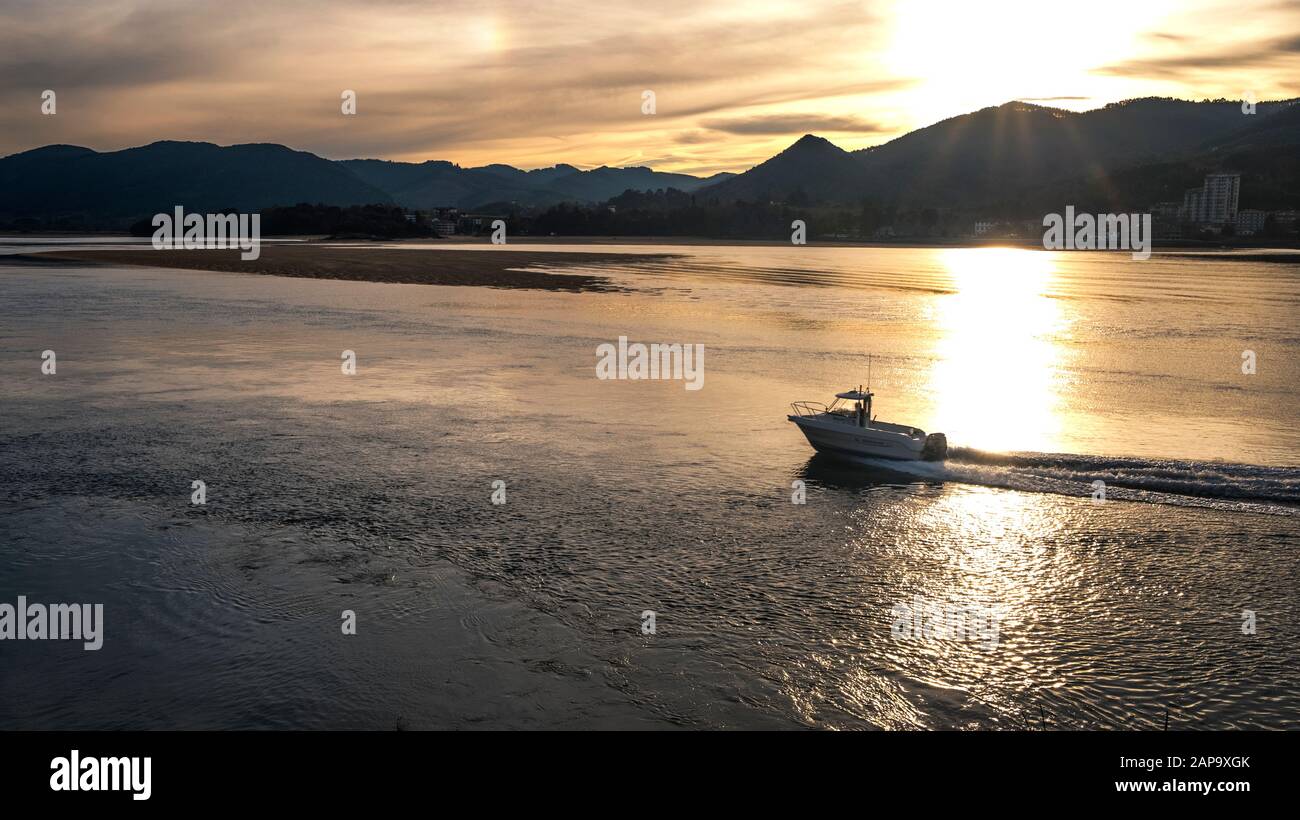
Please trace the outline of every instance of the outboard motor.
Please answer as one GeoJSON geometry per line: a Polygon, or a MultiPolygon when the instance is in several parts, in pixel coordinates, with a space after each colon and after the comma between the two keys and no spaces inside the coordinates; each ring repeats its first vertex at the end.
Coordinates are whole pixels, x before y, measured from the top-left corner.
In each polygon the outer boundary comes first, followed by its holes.
{"type": "Polygon", "coordinates": [[[945,434],[941,433],[932,433],[927,435],[922,452],[922,459],[929,461],[940,461],[945,459],[947,455],[947,442],[945,434]]]}

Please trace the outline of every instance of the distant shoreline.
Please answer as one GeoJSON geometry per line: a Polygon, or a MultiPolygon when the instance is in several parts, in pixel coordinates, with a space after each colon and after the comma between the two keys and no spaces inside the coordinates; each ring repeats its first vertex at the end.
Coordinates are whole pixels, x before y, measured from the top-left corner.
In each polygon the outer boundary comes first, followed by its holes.
{"type": "MultiPolygon", "coordinates": [[[[509,236],[509,245],[669,245],[684,246],[789,247],[789,240],[660,236],[524,236],[509,236]]],[[[1041,242],[1018,239],[900,239],[894,240],[808,240],[807,247],[951,248],[1009,247],[1041,250],[1041,242]]],[[[454,249],[460,246],[490,247],[487,236],[415,237],[388,238],[382,237],[333,238],[321,235],[263,236],[266,248],[277,242],[295,242],[310,246],[355,245],[361,244],[390,245],[432,244],[454,249]]],[[[1216,258],[1228,258],[1227,252],[1267,252],[1271,256],[1300,256],[1300,246],[1281,243],[1181,240],[1176,242],[1156,240],[1153,244],[1154,251],[1187,251],[1216,252],[1216,258]]],[[[122,232],[0,232],[0,244],[15,239],[98,237],[111,238],[131,238],[130,234],[122,232]]],[[[1251,261],[1263,261],[1258,255],[1251,261]]],[[[146,238],[134,237],[144,243],[146,238]]]]}
{"type": "Polygon", "coordinates": [[[621,265],[670,258],[673,254],[642,254],[587,252],[549,252],[530,254],[526,251],[496,250],[433,249],[333,246],[324,242],[295,245],[263,244],[258,260],[241,260],[239,250],[155,250],[148,246],[117,249],[67,250],[0,256],[0,264],[7,260],[30,263],[81,263],[101,265],[123,265],[311,278],[392,283],[534,289],[571,292],[623,290],[602,276],[546,271],[547,266],[597,265],[614,262],[621,265]]]}
{"type": "MultiPolygon", "coordinates": [[[[790,247],[789,240],[682,237],[660,236],[649,237],[625,236],[583,236],[561,237],[522,236],[509,238],[510,244],[607,245],[730,246],[744,247],[757,246],[790,247]]],[[[933,248],[965,248],[1006,247],[1043,250],[1041,242],[1007,239],[972,240],[968,239],[895,240],[891,241],[845,240],[810,240],[806,247],[933,248]]],[[[1216,251],[1230,252],[1235,251],[1263,252],[1273,256],[1291,256],[1300,262],[1300,246],[1292,247],[1276,244],[1230,244],[1190,240],[1177,243],[1154,242],[1154,251],[1198,251],[1205,253],[1216,251]]],[[[446,242],[452,244],[486,244],[486,237],[451,237],[445,239],[411,240],[391,240],[396,243],[446,242]]],[[[1129,251],[1079,251],[1079,252],[1124,253],[1129,251]]],[[[1196,255],[1188,252],[1175,255],[1196,255]]]]}

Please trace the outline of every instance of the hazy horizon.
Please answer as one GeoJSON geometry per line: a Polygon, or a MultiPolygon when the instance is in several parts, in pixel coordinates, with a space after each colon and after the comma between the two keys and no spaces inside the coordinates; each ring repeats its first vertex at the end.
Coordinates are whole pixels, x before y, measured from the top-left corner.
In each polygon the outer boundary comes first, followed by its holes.
{"type": "Polygon", "coordinates": [[[594,10],[575,3],[523,9],[504,3],[326,2],[175,7],[148,0],[118,0],[87,8],[18,1],[0,12],[0,156],[60,142],[109,152],[161,140],[282,144],[332,159],[445,160],[467,167],[504,163],[531,169],[565,163],[579,168],[640,166],[701,176],[750,168],[810,132],[849,150],[872,146],[951,117],[1016,100],[1081,112],[1141,97],[1286,99],[1300,96],[1300,37],[1278,33],[1296,30],[1300,6],[1275,0],[1127,3],[1099,0],[1082,17],[1074,5],[1009,1],[966,7],[933,2],[713,4],[706,8],[676,0],[652,10],[615,2],[594,10]],[[57,92],[57,114],[39,115],[43,90],[57,92]],[[343,91],[356,92],[356,116],[340,113],[343,91]],[[646,90],[655,92],[655,113],[641,113],[646,90]]]}

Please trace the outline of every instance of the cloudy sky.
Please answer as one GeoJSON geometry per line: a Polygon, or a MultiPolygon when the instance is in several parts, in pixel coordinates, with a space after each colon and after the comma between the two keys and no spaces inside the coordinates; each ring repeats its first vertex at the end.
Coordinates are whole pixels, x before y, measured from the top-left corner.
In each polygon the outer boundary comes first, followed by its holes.
{"type": "Polygon", "coordinates": [[[629,0],[522,2],[438,0],[220,0],[5,0],[0,6],[0,155],[60,142],[109,151],[162,139],[281,143],[332,158],[446,159],[468,166],[500,161],[529,169],[564,162],[579,166],[638,165],[697,174],[744,170],[811,131],[850,149],[873,145],[945,118],[1018,98],[1078,110],[1138,96],[1275,99],[1300,96],[1300,2],[1289,0],[874,0],[855,2],[800,0],[629,0]],[[357,92],[357,116],[343,116],[340,96],[345,89],[357,92]],[[57,114],[41,115],[41,94],[56,91],[57,114]],[[655,114],[641,113],[646,90],[655,93],[655,114]]]}

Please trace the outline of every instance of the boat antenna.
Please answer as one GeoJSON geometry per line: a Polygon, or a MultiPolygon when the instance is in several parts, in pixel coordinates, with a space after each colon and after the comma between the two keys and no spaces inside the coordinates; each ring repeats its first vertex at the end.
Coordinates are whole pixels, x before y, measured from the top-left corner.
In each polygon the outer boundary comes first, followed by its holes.
{"type": "Polygon", "coordinates": [[[869,353],[868,360],[868,377],[867,390],[870,391],[871,377],[871,356],[869,353]]]}

